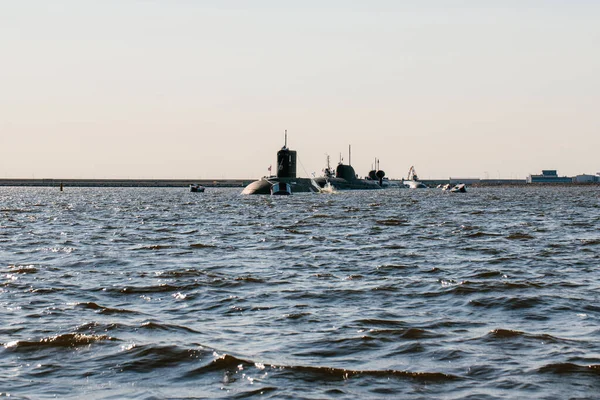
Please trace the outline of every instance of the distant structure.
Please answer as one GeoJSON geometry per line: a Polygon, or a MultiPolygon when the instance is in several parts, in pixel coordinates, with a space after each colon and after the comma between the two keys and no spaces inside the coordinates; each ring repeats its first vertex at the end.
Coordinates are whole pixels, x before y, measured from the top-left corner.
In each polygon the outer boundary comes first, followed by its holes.
{"type": "Polygon", "coordinates": [[[565,177],[559,177],[556,170],[542,170],[542,175],[529,175],[527,178],[527,183],[573,183],[573,178],[564,176],[565,177]]]}
{"type": "Polygon", "coordinates": [[[586,174],[578,175],[573,178],[573,182],[578,183],[599,183],[600,181],[600,173],[596,174],[598,175],[590,175],[586,174]]]}
{"type": "Polygon", "coordinates": [[[459,184],[461,183],[469,185],[478,184],[482,181],[481,180],[480,178],[461,178],[449,177],[448,182],[451,184],[459,184]]]}

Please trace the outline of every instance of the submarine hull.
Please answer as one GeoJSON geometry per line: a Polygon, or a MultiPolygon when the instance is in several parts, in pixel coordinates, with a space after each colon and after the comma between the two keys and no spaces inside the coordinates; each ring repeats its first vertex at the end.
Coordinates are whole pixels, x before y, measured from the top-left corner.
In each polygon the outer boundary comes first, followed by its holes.
{"type": "Polygon", "coordinates": [[[291,187],[292,193],[311,192],[315,192],[318,190],[311,184],[311,180],[306,178],[286,178],[268,177],[270,178],[265,178],[252,182],[243,189],[242,194],[248,195],[261,194],[271,194],[271,189],[272,185],[279,182],[282,183],[288,183],[291,187]]]}
{"type": "Polygon", "coordinates": [[[322,188],[329,182],[335,189],[340,190],[372,190],[383,189],[376,181],[361,179],[346,180],[346,179],[334,177],[319,177],[315,179],[316,183],[322,188]]]}

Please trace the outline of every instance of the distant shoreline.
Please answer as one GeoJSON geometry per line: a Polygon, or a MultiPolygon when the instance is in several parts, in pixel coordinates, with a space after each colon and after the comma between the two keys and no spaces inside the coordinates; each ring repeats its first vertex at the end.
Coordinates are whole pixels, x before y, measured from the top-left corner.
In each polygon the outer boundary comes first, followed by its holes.
{"type": "Polygon", "coordinates": [[[187,187],[192,184],[200,184],[207,187],[241,187],[249,184],[253,180],[223,179],[0,179],[0,186],[20,186],[43,187],[58,187],[62,184],[65,187],[187,187]]]}
{"type": "MultiPolygon", "coordinates": [[[[244,187],[257,179],[0,179],[0,186],[41,187],[60,187],[61,183],[64,187],[188,187],[192,184],[198,184],[208,187],[244,187]]],[[[489,179],[470,182],[466,181],[467,186],[478,187],[504,186],[600,186],[600,183],[541,183],[527,184],[525,179],[489,179]]],[[[430,187],[451,183],[449,179],[420,180],[430,187]]],[[[390,180],[393,182],[399,182],[399,180],[390,180]]],[[[452,183],[456,183],[454,179],[452,183]]]]}

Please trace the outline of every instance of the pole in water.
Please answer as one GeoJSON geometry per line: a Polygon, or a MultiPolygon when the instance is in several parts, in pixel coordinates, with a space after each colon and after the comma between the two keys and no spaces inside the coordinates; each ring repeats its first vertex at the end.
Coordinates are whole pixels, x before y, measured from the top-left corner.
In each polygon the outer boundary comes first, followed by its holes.
{"type": "Polygon", "coordinates": [[[63,184],[61,181],[60,186],[60,190],[62,193],[63,189],[63,184]]]}

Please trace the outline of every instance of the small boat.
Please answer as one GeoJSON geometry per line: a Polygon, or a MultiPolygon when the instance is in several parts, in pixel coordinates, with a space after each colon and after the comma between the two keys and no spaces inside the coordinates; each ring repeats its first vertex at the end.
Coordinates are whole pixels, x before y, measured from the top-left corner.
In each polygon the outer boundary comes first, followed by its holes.
{"type": "Polygon", "coordinates": [[[407,188],[412,189],[428,188],[428,186],[418,180],[418,177],[414,168],[414,166],[411,166],[408,173],[408,178],[402,182],[407,188]]]}
{"type": "Polygon", "coordinates": [[[277,182],[272,184],[270,189],[271,195],[291,195],[292,193],[291,185],[289,183],[283,182],[277,182]]]}
{"type": "Polygon", "coordinates": [[[464,184],[456,184],[452,189],[451,187],[450,192],[455,193],[465,193],[466,191],[466,185],[464,184]]]}
{"type": "Polygon", "coordinates": [[[190,187],[190,192],[203,192],[205,191],[205,187],[199,184],[191,184],[190,187]]]}
{"type": "Polygon", "coordinates": [[[443,192],[444,191],[448,191],[454,193],[465,193],[466,191],[466,185],[464,184],[458,184],[454,185],[454,186],[450,184],[447,184],[442,187],[443,192]]]}

